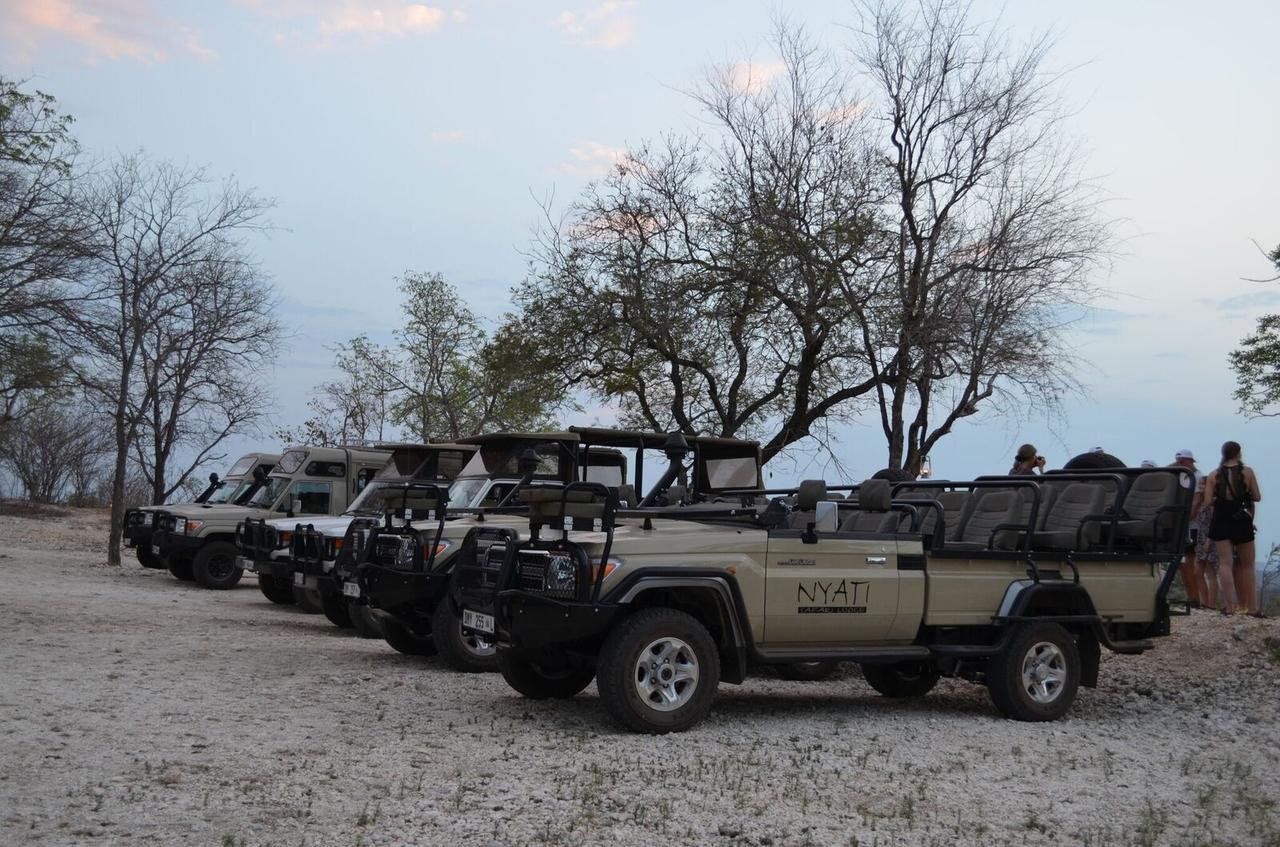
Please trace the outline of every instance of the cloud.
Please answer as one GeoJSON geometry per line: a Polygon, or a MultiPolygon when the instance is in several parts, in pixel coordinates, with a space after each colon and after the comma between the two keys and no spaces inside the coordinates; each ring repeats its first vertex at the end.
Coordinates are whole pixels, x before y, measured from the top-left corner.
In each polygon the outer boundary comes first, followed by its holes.
{"type": "Polygon", "coordinates": [[[431,140],[440,143],[455,143],[464,140],[467,135],[463,130],[453,130],[431,131],[430,136],[431,140]]]}
{"type": "Polygon", "coordinates": [[[192,28],[160,14],[148,0],[20,0],[0,4],[0,27],[32,53],[45,39],[60,39],[80,44],[87,49],[89,61],[128,59],[147,63],[164,61],[176,53],[185,53],[203,59],[214,59],[215,52],[203,44],[192,28]]]}
{"type": "Polygon", "coordinates": [[[353,39],[370,43],[386,39],[428,35],[438,31],[449,23],[457,24],[466,21],[466,13],[460,9],[449,10],[420,3],[408,3],[395,0],[350,0],[346,2],[302,2],[298,0],[238,0],[239,4],[262,16],[295,24],[293,31],[276,33],[276,41],[282,43],[302,41],[315,46],[329,46],[340,41],[353,39]]]}
{"type": "Polygon", "coordinates": [[[1280,290],[1258,290],[1221,298],[1201,298],[1196,301],[1203,305],[1216,307],[1225,312],[1240,312],[1251,309],[1269,307],[1280,303],[1280,290]]]}
{"type": "Polygon", "coordinates": [[[552,168],[553,173],[588,178],[601,177],[627,158],[626,149],[607,146],[594,141],[586,141],[568,149],[569,159],[552,168]]]}
{"type": "Polygon", "coordinates": [[[750,61],[738,62],[730,65],[727,71],[729,84],[736,90],[745,93],[755,94],[764,89],[773,78],[786,72],[787,68],[786,64],[781,60],[772,62],[758,63],[750,61]]]}
{"type": "Polygon", "coordinates": [[[637,0],[607,0],[585,11],[563,11],[552,21],[553,25],[576,43],[598,49],[613,49],[629,43],[633,39],[636,22],[633,12],[638,4],[637,0]]]}

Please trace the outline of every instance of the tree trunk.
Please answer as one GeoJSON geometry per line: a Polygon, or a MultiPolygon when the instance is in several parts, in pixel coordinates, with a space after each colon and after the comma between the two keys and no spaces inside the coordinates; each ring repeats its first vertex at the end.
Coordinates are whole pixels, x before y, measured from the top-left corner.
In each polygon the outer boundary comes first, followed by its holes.
{"type": "Polygon", "coordinates": [[[108,566],[121,566],[120,544],[122,539],[122,523],[125,507],[124,503],[127,461],[129,445],[129,440],[125,432],[124,409],[117,407],[115,457],[111,491],[110,524],[107,558],[108,566]]]}

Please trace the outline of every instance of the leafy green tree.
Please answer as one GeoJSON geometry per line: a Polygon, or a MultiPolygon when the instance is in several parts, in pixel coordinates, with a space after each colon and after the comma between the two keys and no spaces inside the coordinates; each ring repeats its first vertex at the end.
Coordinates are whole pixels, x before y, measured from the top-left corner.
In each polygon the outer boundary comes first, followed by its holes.
{"type": "MultiPolygon", "coordinates": [[[[1259,318],[1254,333],[1244,338],[1239,348],[1230,354],[1229,361],[1238,381],[1234,395],[1243,414],[1256,417],[1269,417],[1280,416],[1280,368],[1280,314],[1267,314],[1259,318]]],[[[1280,245],[1267,256],[1278,273],[1280,273],[1280,245]]]]}

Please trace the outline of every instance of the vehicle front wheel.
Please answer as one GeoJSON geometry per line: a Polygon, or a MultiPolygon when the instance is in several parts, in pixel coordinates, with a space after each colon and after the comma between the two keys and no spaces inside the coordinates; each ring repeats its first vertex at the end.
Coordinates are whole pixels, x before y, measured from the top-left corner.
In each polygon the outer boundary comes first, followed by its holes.
{"type": "Polygon", "coordinates": [[[497,666],[504,679],[514,690],[531,699],[567,699],[575,696],[588,686],[594,677],[594,669],[568,665],[558,668],[525,657],[499,652],[497,656],[497,666]]]}
{"type": "Polygon", "coordinates": [[[442,659],[452,668],[459,671],[472,673],[498,670],[496,650],[492,642],[476,634],[463,631],[460,620],[446,597],[438,603],[432,618],[432,634],[442,659]]]}
{"type": "Polygon", "coordinates": [[[1046,721],[1058,719],[1068,711],[1074,700],[1079,684],[1081,663],[1077,644],[1071,633],[1057,623],[1033,622],[1020,626],[1004,649],[988,661],[987,684],[996,708],[1006,717],[1024,721],[1046,721]]]}
{"type": "Polygon", "coordinates": [[[934,688],[940,676],[935,666],[927,662],[900,662],[892,664],[872,664],[862,666],[863,677],[873,689],[884,696],[892,698],[904,698],[924,696],[934,688]]]}
{"type": "Polygon", "coordinates": [[[181,581],[193,581],[195,578],[193,573],[192,562],[189,560],[171,560],[167,566],[167,570],[177,579],[181,581]]]}
{"type": "Polygon", "coordinates": [[[228,541],[210,541],[197,553],[192,562],[192,572],[197,582],[204,588],[216,590],[232,589],[240,580],[244,571],[236,565],[238,550],[236,545],[228,541]]]}
{"type": "Polygon", "coordinates": [[[702,720],[710,710],[720,679],[720,661],[716,643],[704,626],[691,615],[669,608],[642,609],[623,620],[607,637],[600,651],[597,667],[597,684],[602,701],[612,717],[625,727],[637,732],[662,733],[686,730],[702,720]]]}
{"type": "Polygon", "coordinates": [[[286,578],[277,577],[266,574],[258,574],[258,586],[264,597],[273,603],[281,605],[292,605],[294,601],[292,586],[286,578]]]}
{"type": "Polygon", "coordinates": [[[334,593],[326,593],[322,591],[320,597],[323,612],[326,618],[337,627],[347,629],[352,627],[353,623],[349,614],[347,601],[341,595],[334,593]]]}
{"type": "Polygon", "coordinates": [[[416,635],[400,621],[387,617],[382,620],[382,636],[390,646],[398,652],[406,655],[421,656],[434,656],[437,651],[434,640],[430,636],[424,637],[416,635]]]}
{"type": "Polygon", "coordinates": [[[364,638],[384,638],[381,617],[367,605],[348,600],[348,614],[358,635],[364,638]]]}
{"type": "Polygon", "coordinates": [[[300,587],[296,585],[290,585],[295,604],[306,614],[321,614],[323,610],[321,596],[319,590],[300,587]]]}
{"type": "Polygon", "coordinates": [[[818,681],[827,679],[837,671],[839,664],[836,660],[823,661],[803,662],[775,666],[776,672],[781,679],[796,681],[818,681]]]}

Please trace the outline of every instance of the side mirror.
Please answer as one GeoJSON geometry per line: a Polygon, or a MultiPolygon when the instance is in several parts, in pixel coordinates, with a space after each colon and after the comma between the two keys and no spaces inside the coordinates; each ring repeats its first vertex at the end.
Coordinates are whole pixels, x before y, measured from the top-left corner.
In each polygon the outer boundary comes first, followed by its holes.
{"type": "Polygon", "coordinates": [[[815,521],[815,528],[817,532],[835,533],[838,529],[838,504],[832,501],[821,501],[816,504],[815,521]]]}

